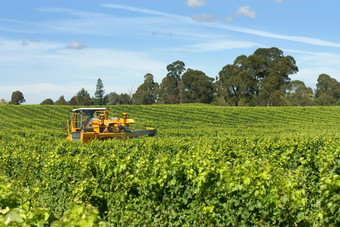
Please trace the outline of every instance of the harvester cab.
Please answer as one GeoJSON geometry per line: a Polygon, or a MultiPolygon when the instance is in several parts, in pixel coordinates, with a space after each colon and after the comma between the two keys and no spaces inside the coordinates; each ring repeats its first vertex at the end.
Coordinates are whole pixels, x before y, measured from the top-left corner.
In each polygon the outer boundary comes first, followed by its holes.
{"type": "Polygon", "coordinates": [[[129,125],[135,123],[133,119],[128,119],[127,114],[123,113],[121,118],[118,121],[118,118],[109,118],[109,110],[105,108],[79,108],[73,110],[69,112],[67,127],[68,135],[67,139],[73,141],[83,141],[84,143],[88,143],[94,139],[101,140],[116,138],[124,140],[128,138],[139,138],[139,136],[147,135],[150,136],[157,136],[157,129],[147,126],[145,130],[130,130],[129,125]]]}

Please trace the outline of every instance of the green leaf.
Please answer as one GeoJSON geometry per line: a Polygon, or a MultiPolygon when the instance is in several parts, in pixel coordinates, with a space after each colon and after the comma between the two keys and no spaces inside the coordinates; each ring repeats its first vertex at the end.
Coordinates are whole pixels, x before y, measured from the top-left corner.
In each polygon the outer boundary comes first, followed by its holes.
{"type": "Polygon", "coordinates": [[[17,212],[13,211],[11,211],[7,216],[7,218],[5,222],[4,221],[5,225],[8,225],[14,222],[17,223],[22,223],[24,220],[19,216],[17,212]]]}

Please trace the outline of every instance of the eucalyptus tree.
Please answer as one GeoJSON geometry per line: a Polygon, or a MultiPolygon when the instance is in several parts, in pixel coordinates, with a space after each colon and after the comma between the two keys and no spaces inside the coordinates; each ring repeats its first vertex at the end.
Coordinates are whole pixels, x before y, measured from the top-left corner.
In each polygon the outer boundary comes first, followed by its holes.
{"type": "Polygon", "coordinates": [[[150,73],[149,73],[144,76],[144,83],[138,87],[138,88],[136,92],[133,96],[132,99],[135,104],[144,104],[148,105],[153,104],[157,101],[158,97],[159,87],[158,83],[154,82],[154,76],[150,73]]]}
{"type": "Polygon", "coordinates": [[[291,80],[289,76],[298,72],[298,68],[295,59],[291,56],[284,56],[282,51],[277,48],[273,47],[271,48],[260,48],[255,51],[253,55],[255,60],[253,64],[259,67],[254,70],[255,78],[259,81],[257,91],[258,89],[258,103],[261,105],[281,105],[284,98],[285,91],[285,87],[291,80]]]}
{"type": "Polygon", "coordinates": [[[318,82],[316,85],[315,98],[316,96],[316,103],[320,105],[333,105],[337,103],[337,102],[340,98],[340,83],[335,79],[326,74],[320,74],[318,78],[318,82]]]}
{"type": "Polygon", "coordinates": [[[300,106],[309,106],[314,105],[314,94],[312,88],[306,86],[304,82],[299,80],[295,80],[290,82],[287,86],[286,91],[286,99],[287,105],[300,106]]]}
{"type": "Polygon", "coordinates": [[[281,105],[283,101],[285,92],[285,87],[290,81],[289,75],[299,72],[293,57],[289,56],[284,56],[282,51],[277,48],[273,47],[271,48],[258,48],[253,54],[249,56],[242,55],[236,58],[236,59],[232,65],[227,65],[219,72],[219,76],[217,79],[217,88],[219,93],[223,95],[227,102],[231,102],[235,105],[238,105],[241,99],[248,105],[281,105]]]}
{"type": "Polygon", "coordinates": [[[171,104],[176,103],[181,103],[182,101],[180,96],[182,75],[185,71],[185,66],[184,62],[177,60],[166,67],[168,71],[167,75],[166,76],[162,81],[161,85],[160,86],[160,98],[158,102],[161,103],[171,104]]]}
{"type": "Polygon", "coordinates": [[[208,103],[212,102],[214,95],[214,85],[213,83],[214,79],[207,76],[204,72],[197,70],[188,69],[183,75],[181,85],[182,90],[181,91],[181,98],[184,103],[208,103]]]}
{"type": "Polygon", "coordinates": [[[20,91],[15,91],[12,93],[11,100],[10,104],[18,105],[25,102],[26,101],[22,92],[20,91]]]}

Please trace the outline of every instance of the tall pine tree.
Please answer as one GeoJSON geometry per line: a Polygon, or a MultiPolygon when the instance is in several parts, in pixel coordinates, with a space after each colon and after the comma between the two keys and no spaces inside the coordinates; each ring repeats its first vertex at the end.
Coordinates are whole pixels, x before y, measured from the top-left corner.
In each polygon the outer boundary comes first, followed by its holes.
{"type": "Polygon", "coordinates": [[[99,78],[97,81],[96,89],[95,94],[95,104],[100,105],[104,105],[105,103],[105,99],[104,94],[105,92],[103,84],[101,79],[99,78]]]}

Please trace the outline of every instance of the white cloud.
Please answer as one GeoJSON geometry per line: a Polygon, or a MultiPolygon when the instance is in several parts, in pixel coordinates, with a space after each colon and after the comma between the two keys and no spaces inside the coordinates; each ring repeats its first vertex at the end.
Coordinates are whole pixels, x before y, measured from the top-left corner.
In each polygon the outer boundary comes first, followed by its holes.
{"type": "Polygon", "coordinates": [[[69,43],[66,48],[71,49],[76,49],[78,50],[83,49],[87,47],[86,45],[80,42],[74,41],[73,41],[69,43]]]}
{"type": "Polygon", "coordinates": [[[275,2],[279,3],[283,2],[283,0],[275,0],[275,2]]]}
{"type": "Polygon", "coordinates": [[[305,82],[306,86],[310,87],[314,89],[316,88],[317,80],[320,74],[327,74],[331,77],[337,79],[335,80],[340,81],[340,70],[330,67],[309,67],[307,68],[301,68],[298,73],[290,76],[291,79],[294,80],[300,80],[305,82]]]}
{"type": "Polygon", "coordinates": [[[274,33],[264,31],[242,27],[234,26],[225,24],[217,23],[212,23],[205,25],[212,27],[230,31],[238,32],[242,33],[249,34],[261,37],[265,37],[270,38],[284,40],[307,44],[319,46],[323,46],[340,48],[340,43],[337,43],[323,40],[319,39],[306,37],[298,36],[293,36],[285,35],[274,33]]]}
{"type": "MultiPolygon", "coordinates": [[[[147,19],[143,18],[114,18],[109,15],[104,16],[104,14],[97,15],[96,13],[92,14],[88,12],[84,12],[64,9],[55,9],[54,11],[69,13],[71,12],[75,15],[79,15],[88,14],[92,15],[90,21],[88,20],[69,23],[65,23],[65,21],[61,24],[53,24],[55,25],[40,23],[32,23],[32,28],[41,25],[43,29],[47,28],[56,32],[69,32],[83,34],[94,34],[105,33],[108,29],[106,28],[113,28],[116,26],[136,26],[138,23],[138,28],[142,28],[145,24],[140,23],[149,23],[146,29],[150,29],[151,25],[149,24],[160,24],[167,21],[160,22],[160,18],[151,18],[147,19]],[[88,23],[95,26],[91,29],[87,29],[89,25],[88,23]]],[[[284,35],[253,29],[228,25],[216,22],[214,23],[205,24],[205,26],[210,26],[215,28],[248,34],[275,39],[287,40],[302,43],[313,45],[333,47],[340,48],[340,43],[331,42],[323,40],[308,37],[284,35]]],[[[151,15],[159,16],[165,19],[170,18],[172,23],[177,23],[172,19],[176,19],[182,25],[193,24],[195,19],[188,17],[158,11],[115,4],[104,4],[103,7],[117,9],[121,9],[151,15]]],[[[238,12],[243,16],[256,17],[256,12],[247,6],[244,6],[239,8],[238,12]]],[[[229,17],[225,20],[232,21],[233,17],[229,17]]],[[[26,24],[22,20],[23,25],[30,26],[30,24],[26,24]]],[[[4,30],[6,28],[0,28],[0,30],[4,30]]],[[[160,26],[161,28],[165,28],[165,26],[160,26]]],[[[197,19],[202,19],[198,17],[197,19]]]]}
{"type": "MultiPolygon", "coordinates": [[[[299,36],[294,36],[284,35],[253,29],[242,27],[234,26],[216,22],[217,23],[213,23],[205,24],[205,26],[210,27],[218,28],[220,29],[232,31],[264,37],[291,41],[308,44],[322,46],[335,47],[340,48],[340,43],[331,42],[314,38],[305,37],[299,36]]],[[[103,7],[115,8],[119,8],[131,11],[136,11],[147,14],[156,15],[167,17],[175,18],[183,22],[191,24],[194,19],[186,17],[173,14],[170,14],[157,11],[153,11],[145,9],[141,9],[137,8],[111,4],[107,4],[103,7]]],[[[256,12],[245,6],[244,8],[240,7],[239,11],[243,12],[244,16],[246,15],[251,16],[256,16],[256,12]]],[[[230,17],[229,20],[233,20],[230,17]]]]}
{"type": "MultiPolygon", "coordinates": [[[[50,87],[47,91],[55,91],[55,96],[40,94],[44,99],[49,97],[54,100],[64,93],[66,99],[66,93],[59,89],[75,81],[83,82],[67,88],[73,94],[82,87],[95,89],[96,80],[100,77],[104,82],[105,90],[109,92],[107,84],[111,84],[126,90],[126,86],[138,87],[143,81],[143,76],[150,71],[159,83],[166,73],[165,67],[178,55],[188,65],[193,65],[202,58],[209,60],[219,58],[228,63],[232,63],[233,57],[261,46],[279,43],[274,40],[292,41],[289,46],[301,43],[316,46],[340,48],[340,43],[307,37],[285,35],[230,25],[224,22],[213,21],[206,23],[198,24],[194,18],[141,8],[111,4],[102,6],[115,9],[113,14],[100,14],[63,9],[43,9],[49,13],[62,13],[70,15],[61,20],[28,22],[22,21],[11,21],[17,26],[1,25],[0,30],[5,26],[12,27],[18,32],[27,32],[30,36],[42,38],[47,34],[58,34],[65,33],[69,37],[80,37],[84,34],[91,34],[108,39],[126,37],[133,44],[143,45],[142,39],[149,35],[148,43],[153,43],[146,52],[130,50],[138,45],[134,45],[129,51],[120,51],[127,47],[120,46],[114,41],[108,44],[97,44],[105,47],[93,49],[88,40],[84,40],[90,47],[77,51],[65,48],[68,44],[29,40],[12,40],[0,39],[0,75],[4,77],[13,77],[22,84],[17,86],[33,86],[32,90],[38,90],[43,88],[35,87],[38,83],[42,87],[50,87]],[[123,10],[134,12],[132,17],[121,17],[114,12],[123,10]],[[152,34],[163,34],[162,38],[167,39],[165,44],[158,41],[154,43],[155,37],[151,37],[152,34]],[[264,37],[262,43],[255,43],[235,40],[252,40],[257,37],[264,37]],[[185,51],[192,55],[178,54],[177,51],[185,51]],[[39,36],[34,33],[43,34],[39,36]]],[[[299,68],[307,68],[306,64],[314,64],[315,67],[330,71],[329,75],[336,78],[336,71],[331,71],[331,67],[336,68],[340,63],[337,57],[324,55],[323,61],[315,55],[307,54],[301,54],[298,58],[293,54],[299,68]],[[334,65],[325,63],[326,59],[334,65]]],[[[30,103],[41,103],[40,97],[34,94],[27,87],[23,87],[31,97],[25,96],[26,100],[40,99],[30,103]]],[[[9,99],[3,95],[3,88],[13,84],[2,78],[2,83],[0,87],[0,98],[9,99]]],[[[208,15],[197,15],[196,20],[207,21],[213,18],[208,15]]],[[[81,48],[81,43],[76,41],[68,46],[81,48]]],[[[243,9],[243,16],[251,14],[252,9],[243,9]]],[[[210,61],[205,67],[215,67],[216,62],[210,61]]],[[[314,69],[301,71],[311,73],[314,69]]]]}
{"type": "Polygon", "coordinates": [[[241,6],[238,10],[236,14],[236,15],[241,16],[252,18],[255,18],[256,16],[256,12],[253,10],[248,6],[241,6]]]}
{"type": "Polygon", "coordinates": [[[227,18],[226,16],[225,21],[230,22],[234,20],[235,19],[231,16],[228,17],[227,18]]]}
{"type": "Polygon", "coordinates": [[[58,13],[65,14],[77,17],[89,18],[90,17],[104,17],[108,16],[106,14],[89,12],[85,11],[80,11],[71,9],[54,7],[44,7],[40,8],[37,8],[36,10],[41,12],[48,13],[58,13]]]}
{"type": "MultiPolygon", "coordinates": [[[[334,66],[336,66],[340,65],[340,56],[339,54],[335,54],[323,52],[297,51],[299,50],[285,50],[285,52],[289,53],[293,53],[292,55],[296,60],[298,65],[303,66],[299,68],[303,68],[313,67],[317,68],[334,68],[334,66]]],[[[333,77],[337,77],[337,79],[340,79],[340,73],[338,73],[333,75],[333,77]]],[[[325,73],[327,73],[326,70],[325,73]]]]}
{"type": "Polygon", "coordinates": [[[185,3],[190,7],[200,7],[205,5],[205,1],[203,0],[189,0],[185,3]]]}
{"type": "Polygon", "coordinates": [[[37,104],[47,98],[57,99],[60,95],[64,95],[69,98],[83,87],[92,92],[90,89],[95,89],[96,80],[100,77],[103,81],[106,92],[114,91],[128,93],[130,88],[136,89],[143,81],[143,76],[147,73],[151,73],[155,76],[155,80],[162,78],[166,73],[165,67],[167,63],[163,63],[157,60],[153,60],[149,53],[145,53],[134,51],[121,51],[113,49],[87,48],[80,51],[76,51],[69,49],[65,49],[65,44],[61,43],[35,42],[28,45],[22,46],[20,40],[6,40],[0,38],[2,44],[0,46],[0,75],[4,75],[0,88],[0,98],[9,99],[12,92],[16,90],[22,91],[26,99],[26,103],[37,104]]]}
{"type": "Polygon", "coordinates": [[[18,66],[20,67],[30,65],[35,65],[40,62],[46,60],[46,58],[52,54],[55,50],[62,49],[66,46],[62,43],[50,42],[36,42],[24,41],[27,44],[22,45],[23,41],[17,40],[13,40],[3,39],[0,38],[2,45],[0,45],[0,69],[9,66],[18,66]]]}
{"type": "Polygon", "coordinates": [[[161,16],[165,17],[176,18],[184,20],[187,20],[188,18],[188,17],[176,15],[177,14],[172,14],[159,11],[142,8],[140,8],[128,6],[116,4],[103,4],[102,7],[116,9],[121,9],[129,11],[141,13],[150,15],[161,16]]]}
{"type": "Polygon", "coordinates": [[[307,86],[314,88],[317,82],[317,79],[319,75],[324,73],[329,75],[339,81],[340,81],[340,69],[333,66],[340,66],[340,55],[331,53],[323,52],[318,52],[306,51],[286,49],[285,48],[284,52],[293,56],[296,61],[297,66],[299,67],[299,71],[297,74],[291,75],[292,80],[301,80],[305,82],[307,86]]]}
{"type": "Polygon", "coordinates": [[[214,20],[214,16],[209,14],[203,14],[199,15],[196,15],[192,16],[192,20],[193,19],[199,22],[210,22],[214,20]]]}
{"type": "Polygon", "coordinates": [[[206,52],[223,51],[233,49],[237,49],[242,48],[242,49],[255,47],[259,47],[260,45],[255,43],[249,42],[230,40],[222,40],[218,41],[213,41],[201,43],[194,44],[190,45],[183,49],[186,51],[199,52],[206,52]]]}

